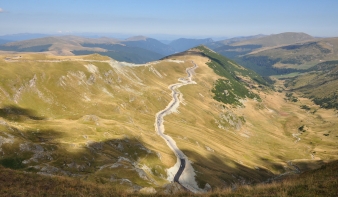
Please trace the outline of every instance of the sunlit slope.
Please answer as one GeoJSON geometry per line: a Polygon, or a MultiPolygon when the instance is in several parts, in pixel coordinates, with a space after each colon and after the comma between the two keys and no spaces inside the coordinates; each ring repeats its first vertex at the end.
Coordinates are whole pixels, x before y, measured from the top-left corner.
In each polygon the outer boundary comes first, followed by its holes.
{"type": "Polygon", "coordinates": [[[191,66],[190,63],[178,63],[167,61],[157,63],[155,67],[161,67],[161,75],[153,65],[138,67],[129,67],[113,60],[103,60],[99,57],[77,57],[61,58],[25,55],[18,55],[1,61],[1,135],[3,156],[0,163],[8,167],[18,168],[50,174],[57,174],[75,176],[88,176],[94,180],[98,176],[105,181],[109,181],[127,184],[148,185],[163,185],[166,181],[165,169],[169,167],[173,158],[172,153],[155,133],[154,126],[155,115],[159,109],[164,108],[170,100],[170,92],[167,88],[168,84],[175,83],[179,77],[184,76],[186,67],[191,66]]]}
{"type": "Polygon", "coordinates": [[[185,69],[192,66],[193,60],[198,66],[192,79],[198,83],[178,88],[183,94],[178,112],[165,117],[165,132],[175,140],[178,146],[192,162],[197,174],[196,178],[200,187],[204,188],[207,183],[214,187],[227,187],[233,184],[260,182],[282,173],[295,171],[294,164],[303,170],[317,165],[323,160],[336,159],[337,155],[336,131],[337,121],[333,111],[318,109],[315,114],[310,114],[305,110],[300,108],[301,104],[310,103],[309,99],[294,103],[284,99],[285,94],[271,91],[259,81],[259,77],[232,61],[218,58],[217,54],[205,48],[196,48],[188,52],[178,54],[167,59],[139,66],[114,61],[99,55],[68,57],[63,57],[35,54],[2,55],[0,59],[0,137],[1,165],[12,168],[44,174],[54,174],[78,177],[99,183],[118,184],[138,190],[144,186],[160,187],[168,183],[166,170],[176,164],[176,158],[160,136],[156,135],[154,127],[155,114],[166,107],[172,98],[168,85],[178,82],[179,78],[186,77],[185,69]],[[217,101],[215,89],[219,80],[236,85],[223,86],[223,94],[217,95],[223,98],[217,101]],[[236,102],[221,102],[224,97],[232,95],[236,102]],[[217,75],[213,67],[223,67],[217,75]],[[233,66],[228,68],[223,61],[233,66]]]}
{"type": "MultiPolygon", "coordinates": [[[[199,65],[194,80],[198,83],[193,87],[181,87],[186,105],[179,109],[179,113],[174,116],[168,116],[168,122],[165,129],[171,136],[175,136],[179,146],[192,161],[194,168],[198,171],[197,177],[202,187],[206,183],[218,185],[229,186],[229,180],[244,183],[248,183],[261,181],[275,174],[295,171],[295,167],[290,161],[302,163],[298,165],[303,170],[316,166],[321,159],[334,159],[337,152],[335,148],[337,144],[334,137],[337,131],[333,129],[337,124],[335,112],[318,109],[316,115],[308,115],[308,112],[300,108],[301,103],[292,103],[285,100],[284,94],[266,90],[259,88],[260,84],[248,77],[246,83],[240,80],[242,85],[261,98],[261,102],[254,98],[242,97],[238,93],[237,98],[243,105],[237,109],[233,107],[237,105],[216,102],[214,98],[215,94],[211,90],[217,85],[216,81],[220,79],[231,80],[231,75],[227,78],[217,75],[209,68],[213,65],[211,60],[205,57],[204,48],[169,57],[181,60],[193,60],[199,65]],[[324,125],[334,133],[328,137],[324,135],[322,129],[324,125]],[[202,53],[202,57],[195,57],[197,53],[202,53]],[[303,125],[306,129],[300,130],[303,125]],[[323,123],[323,119],[328,122],[323,123]]],[[[241,78],[243,74],[236,75],[241,78]]],[[[237,64],[238,68],[244,68],[237,64]]],[[[311,102],[306,100],[302,102],[311,102]]]]}

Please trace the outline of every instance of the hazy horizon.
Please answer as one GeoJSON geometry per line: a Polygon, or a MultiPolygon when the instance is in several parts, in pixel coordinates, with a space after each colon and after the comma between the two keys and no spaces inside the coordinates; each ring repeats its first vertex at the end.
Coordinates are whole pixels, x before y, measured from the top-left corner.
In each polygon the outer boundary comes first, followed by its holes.
{"type": "Polygon", "coordinates": [[[263,0],[250,1],[240,0],[235,2],[215,0],[216,1],[189,0],[181,1],[177,0],[156,2],[151,0],[137,1],[133,0],[123,1],[86,1],[72,0],[50,1],[34,0],[28,1],[14,0],[0,3],[0,35],[5,35],[23,33],[36,33],[58,35],[110,35],[118,35],[122,38],[139,35],[165,40],[175,39],[180,37],[199,38],[226,38],[264,34],[268,35],[286,32],[302,32],[319,37],[330,37],[338,35],[338,27],[335,21],[338,15],[335,9],[338,7],[338,1],[331,0],[317,1],[300,0],[294,1],[289,0],[276,2],[263,0]]]}

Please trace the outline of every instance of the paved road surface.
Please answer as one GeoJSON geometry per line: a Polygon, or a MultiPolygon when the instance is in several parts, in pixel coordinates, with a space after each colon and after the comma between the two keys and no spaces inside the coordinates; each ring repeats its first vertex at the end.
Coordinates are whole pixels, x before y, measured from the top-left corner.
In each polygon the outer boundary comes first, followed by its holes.
{"type": "Polygon", "coordinates": [[[174,178],[174,182],[178,182],[179,184],[179,178],[184,170],[185,166],[185,159],[180,159],[181,164],[179,169],[174,178]]]}

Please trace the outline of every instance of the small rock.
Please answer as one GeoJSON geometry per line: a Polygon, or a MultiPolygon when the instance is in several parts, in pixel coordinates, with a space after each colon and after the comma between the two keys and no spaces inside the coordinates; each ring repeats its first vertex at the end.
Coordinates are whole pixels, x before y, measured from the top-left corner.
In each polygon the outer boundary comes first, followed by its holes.
{"type": "Polygon", "coordinates": [[[205,187],[204,188],[205,191],[211,191],[212,188],[211,188],[210,184],[206,183],[205,187]]]}
{"type": "Polygon", "coordinates": [[[164,190],[163,193],[166,194],[174,194],[185,191],[183,187],[179,184],[175,182],[171,183],[170,183],[164,186],[164,190]]]}
{"type": "Polygon", "coordinates": [[[123,145],[120,143],[119,143],[117,147],[117,149],[119,149],[121,151],[125,150],[124,149],[123,145]]]}
{"type": "Polygon", "coordinates": [[[143,194],[155,194],[156,192],[156,190],[152,187],[146,187],[142,188],[139,192],[143,194]]]}

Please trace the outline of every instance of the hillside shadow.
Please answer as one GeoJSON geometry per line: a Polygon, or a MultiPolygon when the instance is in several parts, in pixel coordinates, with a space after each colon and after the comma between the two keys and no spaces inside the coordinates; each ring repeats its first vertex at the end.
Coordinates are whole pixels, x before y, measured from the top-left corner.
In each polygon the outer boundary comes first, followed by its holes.
{"type": "MultiPolygon", "coordinates": [[[[248,185],[265,184],[273,182],[280,181],[296,174],[301,175],[310,171],[311,170],[318,169],[327,164],[321,160],[314,161],[310,160],[306,161],[302,160],[298,161],[285,161],[285,165],[266,159],[262,157],[258,159],[264,162],[261,166],[254,166],[251,168],[241,164],[228,158],[221,158],[211,152],[208,156],[203,156],[193,151],[184,149],[186,150],[182,150],[189,159],[189,160],[194,161],[192,165],[197,173],[196,179],[200,188],[204,188],[206,183],[210,183],[210,179],[214,179],[215,176],[220,180],[218,186],[219,187],[229,188],[230,187],[237,187],[233,185],[248,185]],[[212,171],[213,175],[207,175],[202,172],[208,172],[212,171]],[[273,173],[272,171],[277,172],[279,173],[273,173]]],[[[330,161],[331,163],[335,161],[330,161]]]]}
{"type": "Polygon", "coordinates": [[[100,184],[114,184],[127,186],[137,190],[141,189],[142,187],[149,186],[152,179],[149,175],[149,171],[154,175],[162,178],[165,174],[164,169],[158,166],[162,164],[156,153],[147,148],[139,141],[135,138],[129,138],[125,137],[121,139],[109,139],[101,141],[93,141],[89,140],[83,145],[74,149],[59,148],[53,160],[48,164],[56,167],[56,170],[47,170],[45,173],[59,175],[65,175],[73,177],[77,177],[100,184]],[[138,163],[143,160],[142,164],[138,163]],[[145,165],[145,168],[141,167],[145,165]]]}
{"type": "MultiPolygon", "coordinates": [[[[140,160],[147,161],[150,172],[157,177],[166,177],[166,171],[161,166],[162,164],[157,154],[149,149],[140,141],[135,138],[108,139],[100,141],[92,141],[86,138],[85,143],[65,143],[58,140],[66,134],[62,132],[51,129],[37,130],[19,130],[15,128],[11,128],[13,134],[17,137],[23,138],[25,142],[10,149],[10,144],[2,145],[2,148],[6,155],[0,159],[0,165],[9,168],[17,169],[51,175],[58,175],[76,177],[102,184],[125,184],[139,189],[142,186],[150,186],[146,179],[148,175],[140,166],[136,169],[137,164],[140,160]],[[131,180],[127,184],[125,180],[131,180]]],[[[196,179],[200,187],[204,188],[206,183],[210,183],[210,179],[217,183],[217,187],[229,187],[235,184],[253,184],[265,182],[269,179],[278,176],[267,169],[279,170],[283,170],[284,166],[262,158],[261,159],[265,164],[261,167],[251,168],[231,160],[230,158],[224,157],[220,158],[214,153],[203,156],[193,151],[184,149],[183,152],[188,156],[189,160],[196,161],[192,164],[197,175],[196,179]]],[[[306,161],[301,164],[306,166],[306,161]]]]}
{"type": "Polygon", "coordinates": [[[153,179],[149,174],[149,170],[154,175],[158,177],[166,176],[166,173],[157,154],[144,146],[143,143],[135,138],[108,139],[100,141],[92,141],[90,138],[76,142],[61,140],[66,134],[62,132],[51,129],[35,130],[20,130],[14,127],[7,126],[8,131],[4,136],[7,140],[9,136],[16,136],[11,138],[20,143],[6,143],[1,146],[3,152],[6,156],[0,157],[0,165],[8,168],[42,174],[76,177],[101,184],[113,184],[122,185],[138,189],[151,185],[149,181],[153,179]],[[146,165],[147,170],[143,169],[143,165],[146,165]],[[143,160],[142,165],[138,163],[143,160]]]}
{"type": "MultiPolygon", "coordinates": [[[[199,161],[192,164],[196,171],[200,172],[205,171],[212,171],[219,180],[219,183],[223,182],[225,187],[229,187],[229,185],[234,183],[239,184],[254,184],[262,182],[274,176],[274,174],[268,170],[264,168],[259,168],[253,169],[236,162],[228,158],[220,158],[213,154],[210,154],[206,157],[203,156],[193,151],[184,149],[186,150],[182,150],[188,158],[192,161],[199,161]],[[212,165],[209,164],[212,163],[212,165]]],[[[201,176],[197,177],[200,187],[203,188],[208,181],[206,178],[209,178],[201,174],[201,176]]],[[[268,163],[275,166],[282,167],[277,164],[268,163]]]]}
{"type": "Polygon", "coordinates": [[[53,157],[51,151],[57,151],[59,146],[58,139],[62,136],[64,136],[64,133],[51,129],[24,130],[19,130],[18,128],[6,125],[8,131],[0,131],[0,143],[2,140],[2,144],[0,144],[1,151],[0,164],[1,165],[7,168],[16,169],[25,169],[28,165],[24,161],[33,158],[32,161],[34,164],[38,160],[42,163],[46,162],[50,162],[53,157]]]}
{"type": "Polygon", "coordinates": [[[1,108],[0,109],[0,117],[12,121],[23,121],[27,119],[38,120],[44,120],[45,118],[38,115],[37,114],[35,110],[23,108],[13,105],[8,105],[1,108]]]}
{"type": "Polygon", "coordinates": [[[210,179],[215,179],[217,176],[219,187],[229,187],[232,185],[253,185],[261,183],[269,183],[275,181],[279,181],[289,176],[296,174],[301,174],[310,170],[316,169],[321,167],[321,166],[325,165],[325,161],[310,161],[312,160],[304,161],[292,161],[294,162],[285,161],[285,164],[276,162],[263,158],[264,157],[259,158],[263,163],[258,166],[252,166],[251,168],[230,159],[226,157],[222,158],[219,157],[213,153],[208,154],[208,156],[203,156],[191,150],[186,150],[182,150],[189,159],[190,161],[196,161],[192,163],[197,175],[196,179],[199,185],[203,189],[206,183],[210,182],[210,179]],[[208,175],[205,173],[212,173],[213,175],[208,175]],[[272,173],[277,172],[279,173],[272,173]]]}
{"type": "Polygon", "coordinates": [[[61,137],[63,137],[67,134],[51,129],[39,129],[35,130],[26,130],[22,132],[24,134],[24,138],[27,140],[28,140],[33,143],[57,143],[57,140],[61,137]]]}

